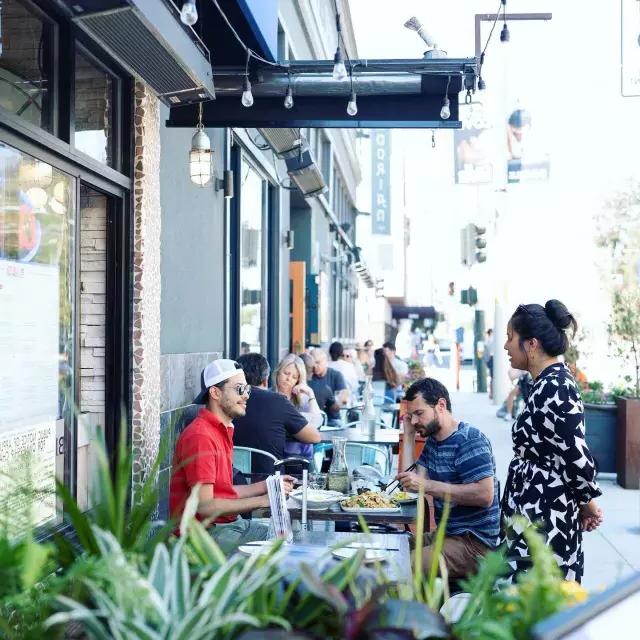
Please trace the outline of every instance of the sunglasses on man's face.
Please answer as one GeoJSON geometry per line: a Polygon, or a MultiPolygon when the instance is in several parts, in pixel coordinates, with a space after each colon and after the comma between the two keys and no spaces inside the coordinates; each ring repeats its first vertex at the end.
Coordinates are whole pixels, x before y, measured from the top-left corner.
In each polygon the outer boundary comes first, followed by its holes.
{"type": "Polygon", "coordinates": [[[231,387],[225,385],[225,388],[233,388],[236,392],[239,397],[245,395],[250,396],[252,388],[250,384],[237,384],[231,387]]]}

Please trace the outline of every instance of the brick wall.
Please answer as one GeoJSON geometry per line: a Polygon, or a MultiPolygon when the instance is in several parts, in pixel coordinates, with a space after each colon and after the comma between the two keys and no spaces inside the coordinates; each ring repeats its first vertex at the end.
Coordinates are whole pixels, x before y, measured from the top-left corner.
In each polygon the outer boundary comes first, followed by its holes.
{"type": "Polygon", "coordinates": [[[105,359],[105,310],[106,276],[106,197],[86,187],[81,187],[80,214],[81,223],[80,240],[80,363],[81,380],[80,411],[96,414],[97,424],[104,425],[105,359]]]}
{"type": "Polygon", "coordinates": [[[3,53],[0,59],[0,66],[21,78],[36,80],[42,78],[38,63],[38,49],[42,31],[42,23],[17,0],[4,0],[0,4],[2,8],[1,12],[3,53]]]}

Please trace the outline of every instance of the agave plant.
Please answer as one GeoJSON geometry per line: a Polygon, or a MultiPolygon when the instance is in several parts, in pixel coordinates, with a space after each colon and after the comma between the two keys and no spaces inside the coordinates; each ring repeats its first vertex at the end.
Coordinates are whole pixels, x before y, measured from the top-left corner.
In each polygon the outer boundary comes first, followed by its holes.
{"type": "Polygon", "coordinates": [[[62,500],[66,515],[72,525],[78,545],[72,544],[67,538],[57,534],[54,538],[61,566],[68,567],[81,555],[85,553],[96,555],[100,553],[100,545],[95,532],[99,530],[110,532],[124,550],[139,553],[150,557],[157,543],[167,540],[174,526],[173,522],[160,522],[153,520],[162,488],[159,481],[159,468],[168,448],[168,440],[162,439],[159,453],[144,481],[132,496],[133,462],[133,453],[127,442],[126,420],[121,424],[113,472],[112,472],[103,432],[98,428],[95,446],[96,466],[91,486],[92,508],[84,513],[69,489],[61,481],[56,481],[57,491],[62,500]]]}
{"type": "Polygon", "coordinates": [[[73,621],[82,623],[89,637],[99,639],[119,638],[193,640],[204,638],[232,638],[245,628],[278,625],[289,629],[288,621],[271,614],[266,592],[279,582],[282,576],[278,567],[281,558],[276,547],[270,556],[246,558],[237,555],[219,567],[210,577],[192,576],[185,552],[186,539],[179,540],[170,551],[164,543],[156,546],[148,572],[142,573],[130,562],[118,541],[112,533],[93,527],[93,534],[103,557],[108,558],[113,568],[112,583],[106,587],[87,582],[94,609],[76,600],[62,596],[57,599],[64,610],[50,617],[46,627],[53,627],[73,621]]]}

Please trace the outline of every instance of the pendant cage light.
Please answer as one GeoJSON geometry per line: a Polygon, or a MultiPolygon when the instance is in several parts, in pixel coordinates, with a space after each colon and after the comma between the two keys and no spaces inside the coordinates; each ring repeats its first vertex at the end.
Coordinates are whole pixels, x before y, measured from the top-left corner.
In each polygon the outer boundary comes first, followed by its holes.
{"type": "Polygon", "coordinates": [[[198,122],[195,133],[192,138],[191,149],[189,153],[189,164],[190,178],[193,183],[201,187],[205,186],[211,181],[212,175],[212,158],[213,152],[211,148],[211,142],[208,136],[205,132],[202,122],[202,103],[198,104],[198,122]]]}

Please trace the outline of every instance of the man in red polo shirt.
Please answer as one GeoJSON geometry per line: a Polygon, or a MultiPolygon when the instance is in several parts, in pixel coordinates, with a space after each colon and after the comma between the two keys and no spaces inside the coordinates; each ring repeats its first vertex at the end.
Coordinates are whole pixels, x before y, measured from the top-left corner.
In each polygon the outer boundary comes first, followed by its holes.
{"type": "MultiPolygon", "coordinates": [[[[239,364],[231,360],[219,359],[206,366],[201,375],[201,391],[193,402],[206,405],[180,435],[176,444],[170,488],[170,511],[172,517],[179,519],[193,487],[200,482],[197,517],[201,520],[216,516],[210,532],[224,551],[229,552],[239,545],[250,541],[267,539],[268,525],[240,518],[238,514],[269,506],[266,485],[264,481],[248,485],[232,485],[233,439],[233,418],[245,415],[247,399],[252,391],[239,364]]],[[[292,477],[284,476],[285,492],[289,493],[292,488],[292,477]]]]}

